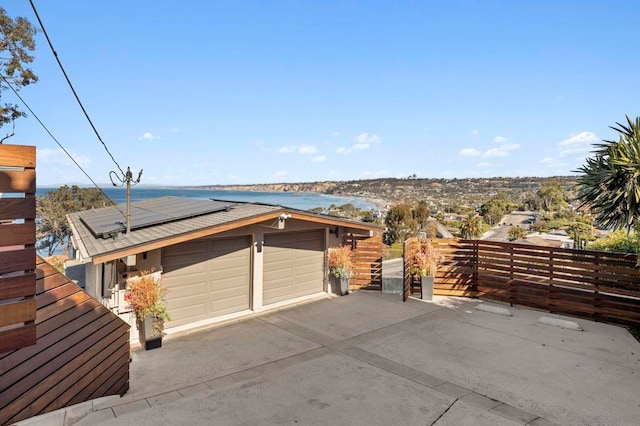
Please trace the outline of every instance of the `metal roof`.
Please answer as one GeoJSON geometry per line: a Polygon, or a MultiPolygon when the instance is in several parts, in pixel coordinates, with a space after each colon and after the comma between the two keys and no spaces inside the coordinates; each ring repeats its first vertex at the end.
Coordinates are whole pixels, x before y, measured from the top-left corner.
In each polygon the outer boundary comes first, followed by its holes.
{"type": "MultiPolygon", "coordinates": [[[[161,224],[229,209],[234,204],[230,202],[212,201],[204,202],[198,199],[186,199],[168,196],[159,198],[145,200],[131,204],[130,230],[135,230],[150,226],[161,224]]],[[[126,217],[123,217],[123,213],[126,209],[126,204],[120,204],[117,208],[89,210],[81,213],[80,219],[96,238],[112,238],[126,228],[126,217]]]]}
{"type": "Polygon", "coordinates": [[[191,212],[197,211],[206,212],[211,206],[225,204],[225,210],[216,210],[167,221],[160,221],[131,230],[130,234],[114,232],[110,238],[97,237],[87,225],[84,218],[89,217],[111,218],[116,217],[125,219],[119,210],[126,211],[120,206],[113,206],[73,213],[67,216],[73,234],[72,238],[83,259],[90,259],[111,254],[118,255],[133,248],[140,247],[143,252],[144,247],[157,242],[161,247],[165,240],[167,245],[174,244],[178,237],[185,241],[200,237],[195,234],[205,230],[211,230],[211,234],[217,233],[222,226],[226,230],[245,226],[254,219],[258,222],[275,218],[282,213],[294,213],[297,219],[334,226],[338,225],[356,229],[379,230],[379,226],[324,215],[320,215],[276,205],[197,199],[169,196],[131,203],[132,220],[136,220],[136,215],[145,210],[139,206],[158,206],[164,203],[173,207],[168,210],[178,209],[182,206],[188,206],[191,212]]]}

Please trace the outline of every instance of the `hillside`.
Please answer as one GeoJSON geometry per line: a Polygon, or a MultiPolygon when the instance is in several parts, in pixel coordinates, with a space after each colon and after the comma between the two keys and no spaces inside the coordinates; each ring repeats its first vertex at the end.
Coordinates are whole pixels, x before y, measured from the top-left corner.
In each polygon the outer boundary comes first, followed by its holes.
{"type": "Polygon", "coordinates": [[[425,200],[431,204],[440,208],[455,207],[473,207],[484,202],[494,195],[501,193],[505,193],[515,200],[520,200],[525,194],[537,191],[543,183],[550,179],[559,179],[568,194],[572,196],[576,181],[576,177],[554,177],[476,178],[454,179],[383,178],[363,180],[296,183],[261,184],[245,185],[218,185],[204,186],[199,188],[257,191],[306,192],[340,195],[359,196],[384,200],[390,204],[402,201],[414,201],[425,200]]]}

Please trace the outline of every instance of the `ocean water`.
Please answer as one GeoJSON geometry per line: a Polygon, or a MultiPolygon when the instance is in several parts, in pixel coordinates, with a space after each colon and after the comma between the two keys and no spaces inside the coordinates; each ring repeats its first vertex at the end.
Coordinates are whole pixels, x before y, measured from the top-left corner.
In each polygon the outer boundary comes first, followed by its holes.
{"type": "MultiPolygon", "coordinates": [[[[333,204],[338,206],[349,203],[363,210],[377,209],[376,205],[365,198],[340,196],[310,193],[276,192],[265,192],[197,189],[177,188],[161,188],[137,187],[133,186],[131,190],[131,201],[138,201],[165,196],[173,196],[202,199],[214,199],[230,201],[255,202],[278,205],[303,210],[307,210],[318,207],[327,208],[333,204]]],[[[103,189],[106,195],[116,203],[126,203],[126,188],[108,187],[103,189]]],[[[43,187],[37,188],[36,195],[43,196],[49,191],[58,189],[43,187]]]]}

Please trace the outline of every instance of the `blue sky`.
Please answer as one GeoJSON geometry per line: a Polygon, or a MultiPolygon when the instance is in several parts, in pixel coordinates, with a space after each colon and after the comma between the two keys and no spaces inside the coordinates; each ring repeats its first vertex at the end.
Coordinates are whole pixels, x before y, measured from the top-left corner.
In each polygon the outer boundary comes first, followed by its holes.
{"type": "MultiPolygon", "coordinates": [[[[233,184],[341,180],[409,176],[442,178],[568,175],[583,163],[594,143],[617,136],[609,127],[639,114],[640,86],[637,82],[640,65],[640,3],[634,1],[521,1],[515,0],[459,1],[181,1],[44,2],[34,1],[61,60],[99,132],[122,168],[144,169],[143,183],[173,185],[233,184]]],[[[20,91],[21,96],[96,182],[108,182],[108,172],[116,168],[89,127],[40,32],[33,67],[41,81],[20,91]]],[[[16,134],[9,143],[38,146],[38,185],[87,181],[31,116],[16,122],[16,134]]],[[[24,16],[37,23],[27,0],[11,0],[2,5],[10,16],[24,16]]],[[[14,102],[12,94],[4,92],[1,99],[14,102]]]]}

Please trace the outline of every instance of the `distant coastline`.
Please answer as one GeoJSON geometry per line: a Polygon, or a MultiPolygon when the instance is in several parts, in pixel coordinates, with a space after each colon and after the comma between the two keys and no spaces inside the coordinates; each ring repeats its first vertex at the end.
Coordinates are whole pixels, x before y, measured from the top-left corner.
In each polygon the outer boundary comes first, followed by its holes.
{"type": "MultiPolygon", "coordinates": [[[[132,201],[138,201],[165,196],[173,196],[203,199],[218,199],[241,202],[253,202],[278,205],[303,210],[307,210],[315,208],[328,208],[332,205],[338,206],[350,203],[363,210],[379,210],[387,204],[382,200],[359,195],[343,194],[327,194],[310,191],[279,191],[249,190],[202,187],[136,186],[131,191],[132,201]]],[[[118,187],[106,187],[102,189],[110,199],[117,203],[126,203],[126,189],[118,187]]],[[[59,187],[47,187],[37,187],[36,195],[44,196],[46,192],[58,189],[59,187]]]]}

